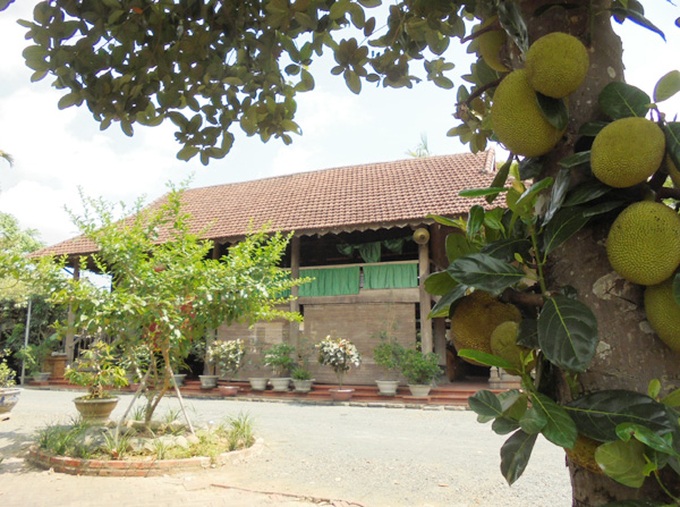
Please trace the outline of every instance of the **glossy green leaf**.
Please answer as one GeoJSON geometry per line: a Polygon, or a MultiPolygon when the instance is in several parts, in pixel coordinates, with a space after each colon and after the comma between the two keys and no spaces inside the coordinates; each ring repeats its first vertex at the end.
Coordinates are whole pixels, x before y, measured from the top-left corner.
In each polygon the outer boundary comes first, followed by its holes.
{"type": "Polygon", "coordinates": [[[467,400],[470,407],[475,413],[484,418],[491,418],[486,421],[502,416],[503,409],[500,402],[495,394],[487,390],[480,390],[473,395],[467,400]]]}
{"type": "Polygon", "coordinates": [[[472,253],[476,253],[477,249],[468,239],[464,234],[451,233],[446,238],[446,251],[447,259],[451,262],[458,258],[472,253]]]}
{"type": "Polygon", "coordinates": [[[590,137],[594,137],[610,122],[598,121],[590,121],[592,122],[587,122],[581,125],[579,128],[578,134],[581,136],[590,137]]]}
{"type": "Polygon", "coordinates": [[[517,344],[524,347],[532,349],[538,349],[539,347],[538,339],[537,320],[529,318],[523,318],[521,322],[520,322],[517,339],[517,344]]]}
{"type": "Polygon", "coordinates": [[[523,271],[519,268],[486,254],[477,253],[461,257],[455,260],[447,269],[450,275],[456,280],[461,283],[494,293],[498,293],[504,289],[511,286],[520,280],[525,276],[523,271]]]}
{"type": "Polygon", "coordinates": [[[466,197],[470,198],[477,197],[482,197],[494,195],[497,195],[498,193],[507,191],[507,189],[503,187],[487,187],[489,188],[469,189],[460,191],[458,195],[462,197],[466,197]]]}
{"type": "Polygon", "coordinates": [[[656,83],[653,94],[654,101],[658,103],[666,100],[672,97],[680,91],[680,71],[674,70],[666,74],[656,83]]]}
{"type": "Polygon", "coordinates": [[[587,219],[603,214],[605,214],[622,207],[628,205],[627,201],[615,200],[613,201],[607,201],[592,205],[583,209],[583,217],[587,219]]]}
{"type": "Polygon", "coordinates": [[[677,457],[680,457],[673,447],[672,442],[672,434],[665,434],[662,436],[654,432],[648,428],[638,424],[628,422],[620,424],[616,427],[616,433],[620,440],[627,441],[634,439],[642,443],[648,447],[662,453],[677,457]]]}
{"type": "Polygon", "coordinates": [[[429,313],[428,318],[449,317],[450,309],[451,305],[466,295],[469,287],[463,284],[458,284],[449,292],[438,300],[429,313]]]}
{"type": "Polygon", "coordinates": [[[536,198],[540,192],[549,187],[553,184],[553,178],[547,177],[533,184],[529,189],[525,190],[520,197],[516,203],[516,206],[522,206],[523,203],[531,203],[532,208],[536,198]]]}
{"type": "Polygon", "coordinates": [[[566,448],[573,448],[578,434],[576,426],[569,414],[564,408],[548,397],[540,393],[535,393],[531,398],[533,406],[543,413],[546,423],[542,430],[542,433],[546,439],[558,446],[566,448]]]}
{"type": "Polygon", "coordinates": [[[611,82],[601,92],[598,101],[602,111],[613,119],[618,119],[628,117],[644,117],[647,113],[650,107],[651,101],[650,97],[643,91],[636,87],[622,82],[611,82]]]}
{"type": "Polygon", "coordinates": [[[530,240],[522,238],[512,238],[510,239],[502,239],[486,245],[481,249],[481,253],[503,260],[507,262],[511,262],[515,259],[515,254],[519,254],[523,258],[528,258],[531,247],[531,243],[530,240]]]}
{"type": "Polygon", "coordinates": [[[445,217],[439,215],[429,214],[425,217],[433,220],[437,223],[448,227],[457,228],[461,228],[460,219],[453,219],[445,217]]]}
{"type": "Polygon", "coordinates": [[[572,401],[565,407],[576,424],[580,434],[601,442],[617,440],[616,427],[620,424],[628,422],[638,424],[660,434],[671,432],[677,427],[677,423],[669,413],[668,407],[643,394],[625,390],[607,390],[594,392],[572,401]]]}
{"type": "Polygon", "coordinates": [[[547,256],[570,238],[585,226],[589,219],[585,216],[580,208],[566,208],[557,212],[554,217],[544,230],[542,235],[543,241],[543,255],[547,256]]]}
{"type": "Polygon", "coordinates": [[[652,379],[648,384],[647,392],[648,396],[656,400],[660,393],[662,385],[659,379],[652,379]]]}
{"type": "Polygon", "coordinates": [[[586,151],[573,154],[560,160],[559,164],[561,167],[570,169],[586,164],[590,162],[590,151],[586,151]]]}
{"type": "Polygon", "coordinates": [[[590,202],[610,192],[612,188],[596,180],[591,180],[575,187],[569,192],[563,204],[564,207],[569,207],[590,202]]]}
{"type": "Polygon", "coordinates": [[[665,396],[660,400],[664,405],[677,408],[680,407],[680,389],[676,389],[665,396]]]}
{"type": "Polygon", "coordinates": [[[442,296],[453,290],[458,284],[446,271],[438,271],[440,272],[431,273],[425,280],[424,285],[425,289],[429,294],[442,296]]]}
{"type": "Polygon", "coordinates": [[[526,434],[539,434],[544,428],[548,421],[544,412],[534,405],[529,408],[519,422],[520,427],[526,434]]]}
{"type": "Polygon", "coordinates": [[[470,359],[486,366],[503,368],[504,369],[513,369],[514,367],[512,363],[500,357],[482,351],[471,349],[462,349],[457,351],[458,356],[465,359],[470,359]]]}
{"type": "MultiPolygon", "coordinates": [[[[506,182],[509,175],[510,169],[514,158],[511,154],[506,161],[498,170],[495,175],[490,187],[495,188],[504,188],[506,182]]],[[[490,194],[486,196],[486,201],[491,204],[498,194],[497,191],[496,193],[490,194]]]]}
{"type": "Polygon", "coordinates": [[[501,435],[506,435],[520,428],[518,422],[512,419],[502,416],[494,420],[492,424],[492,429],[496,434],[501,435]]]}
{"type": "Polygon", "coordinates": [[[520,429],[511,436],[503,445],[501,449],[501,471],[508,484],[513,484],[523,473],[528,463],[538,435],[534,434],[530,435],[520,429]]]}
{"type": "Polygon", "coordinates": [[[562,99],[557,99],[543,95],[537,92],[536,95],[538,105],[544,118],[556,129],[560,131],[564,130],[568,124],[569,116],[567,107],[565,101],[562,99]]]}
{"type": "Polygon", "coordinates": [[[571,180],[571,172],[567,169],[563,169],[558,172],[551,190],[550,204],[543,218],[544,225],[550,222],[554,215],[561,207],[565,199],[571,180]]]}
{"type": "Polygon", "coordinates": [[[597,322],[592,310],[586,305],[576,300],[563,296],[547,298],[538,319],[538,339],[539,345],[547,359],[552,363],[568,371],[581,372],[586,370],[594,356],[598,341],[597,322]]]}
{"type": "Polygon", "coordinates": [[[485,211],[482,206],[477,205],[473,205],[470,209],[468,213],[468,217],[466,231],[468,238],[473,238],[479,233],[484,222],[485,211]]]}
{"type": "Polygon", "coordinates": [[[608,442],[601,445],[595,450],[595,459],[600,467],[606,475],[618,482],[632,488],[638,488],[643,484],[646,477],[645,472],[646,463],[644,455],[644,445],[634,440],[628,442],[618,441],[608,442]]]}

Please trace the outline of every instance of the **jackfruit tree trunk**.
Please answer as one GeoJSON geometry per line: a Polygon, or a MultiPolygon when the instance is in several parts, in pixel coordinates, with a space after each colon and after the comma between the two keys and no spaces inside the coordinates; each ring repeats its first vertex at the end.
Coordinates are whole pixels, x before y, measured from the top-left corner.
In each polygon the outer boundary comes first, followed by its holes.
{"type": "MultiPolygon", "coordinates": [[[[596,357],[588,371],[578,377],[582,392],[621,388],[645,393],[650,379],[659,378],[666,389],[680,387],[680,358],[657,339],[647,324],[642,306],[642,288],[623,280],[614,273],[607,260],[604,244],[609,224],[597,224],[584,229],[553,254],[548,267],[549,284],[553,287],[573,286],[578,292],[579,298],[591,308],[597,317],[600,341],[596,357]]],[[[609,15],[605,10],[611,3],[605,0],[575,2],[581,7],[574,9],[551,8],[537,17],[532,15],[544,6],[555,2],[549,1],[526,1],[521,4],[528,24],[530,42],[550,31],[563,31],[579,37],[590,50],[590,69],[584,85],[569,98],[570,124],[564,139],[547,157],[546,173],[555,172],[558,159],[573,152],[579,126],[586,121],[597,119],[601,114],[597,106],[597,97],[603,87],[611,81],[623,81],[622,47],[619,39],[612,29],[609,15]]],[[[573,463],[568,463],[573,491],[573,505],[580,507],[600,506],[613,501],[637,498],[669,500],[655,480],[649,477],[641,491],[625,487],[602,475],[593,473],[573,463]]],[[[569,390],[563,387],[558,395],[563,402],[569,401],[569,390]]],[[[667,481],[666,485],[677,490],[680,486],[667,481]]],[[[578,180],[578,174],[574,174],[574,182],[578,180]]]]}

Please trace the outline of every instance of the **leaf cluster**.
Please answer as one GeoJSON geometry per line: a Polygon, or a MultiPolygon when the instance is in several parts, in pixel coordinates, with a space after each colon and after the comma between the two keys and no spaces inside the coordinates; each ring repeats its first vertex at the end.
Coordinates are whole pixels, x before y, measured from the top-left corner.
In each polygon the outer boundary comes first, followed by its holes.
{"type": "Polygon", "coordinates": [[[331,74],[341,75],[351,92],[360,93],[363,81],[394,87],[410,87],[420,79],[410,71],[413,61],[423,60],[422,73],[439,87],[452,88],[454,83],[445,75],[454,65],[442,56],[453,37],[462,37],[465,30],[460,4],[448,2],[402,2],[379,10],[380,0],[317,0],[289,1],[193,0],[186,2],[151,2],[128,5],[120,0],[93,1],[60,0],[38,2],[31,21],[21,20],[32,43],[23,53],[27,66],[34,71],[31,79],[36,82],[51,74],[55,88],[65,91],[58,104],[61,109],[85,104],[104,130],[116,121],[126,135],[133,136],[135,124],[154,126],[168,120],[176,126],[175,138],[182,146],[177,157],[186,161],[198,155],[203,164],[226,156],[232,145],[236,126],[250,136],[258,134],[263,141],[278,137],[288,145],[301,130],[295,121],[295,94],[314,89],[315,82],[309,66],[327,50],[336,60],[331,74]]]}

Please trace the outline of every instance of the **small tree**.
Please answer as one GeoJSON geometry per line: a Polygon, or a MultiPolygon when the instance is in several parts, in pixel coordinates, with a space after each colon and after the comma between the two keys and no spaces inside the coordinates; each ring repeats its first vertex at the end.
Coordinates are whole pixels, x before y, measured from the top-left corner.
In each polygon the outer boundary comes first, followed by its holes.
{"type": "Polygon", "coordinates": [[[97,245],[97,252],[81,262],[83,269],[89,264],[112,276],[112,289],[96,287],[83,278],[70,280],[65,286],[54,291],[51,301],[71,305],[75,314],[75,326],[85,333],[106,333],[132,364],[142,348],[148,352],[149,366],[141,380],[140,393],[146,386],[145,422],[149,422],[160,401],[171,387],[172,366],[188,356],[192,342],[224,323],[239,321],[251,322],[276,318],[298,319],[300,315],[276,309],[277,305],[288,301],[288,297],[283,297],[296,282],[278,266],[289,238],[279,234],[267,235],[263,232],[256,232],[230,248],[228,255],[214,260],[211,255],[212,244],[199,238],[190,228],[190,216],[182,211],[182,190],[173,188],[161,204],[146,208],[138,201],[132,215],[124,220],[115,220],[112,205],[100,200],[84,199],[85,215],[73,218],[83,234],[97,245]]]}
{"type": "Polygon", "coordinates": [[[356,347],[351,341],[341,338],[334,338],[329,335],[323,340],[316,345],[319,352],[318,356],[318,360],[321,365],[326,365],[331,367],[336,375],[340,390],[342,387],[345,373],[349,371],[352,366],[359,367],[361,363],[361,357],[356,347]]]}

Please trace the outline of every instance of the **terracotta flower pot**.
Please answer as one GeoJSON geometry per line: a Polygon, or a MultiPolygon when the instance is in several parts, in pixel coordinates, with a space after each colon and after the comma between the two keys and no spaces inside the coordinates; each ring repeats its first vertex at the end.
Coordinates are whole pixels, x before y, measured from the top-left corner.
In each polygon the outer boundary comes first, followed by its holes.
{"type": "Polygon", "coordinates": [[[225,397],[232,397],[236,396],[240,388],[239,386],[221,385],[218,388],[220,392],[221,395],[225,397]]]}
{"type": "Polygon", "coordinates": [[[345,388],[341,389],[329,389],[329,395],[333,401],[346,401],[350,400],[354,392],[354,389],[347,389],[345,388]]]}

